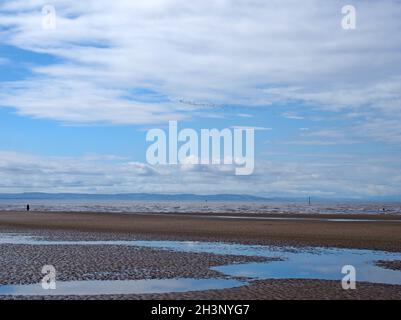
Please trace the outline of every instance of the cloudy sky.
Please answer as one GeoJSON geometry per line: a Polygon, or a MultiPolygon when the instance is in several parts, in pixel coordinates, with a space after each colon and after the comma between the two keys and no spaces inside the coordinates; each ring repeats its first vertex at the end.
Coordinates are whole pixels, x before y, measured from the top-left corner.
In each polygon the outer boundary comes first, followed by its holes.
{"type": "Polygon", "coordinates": [[[0,193],[34,191],[59,192],[94,192],[103,193],[126,192],[248,193],[260,195],[346,197],[401,196],[401,2],[397,0],[326,0],[238,0],[116,0],[112,1],[94,0],[78,1],[0,0],[0,193]],[[166,128],[169,120],[177,120],[180,128],[212,128],[255,127],[255,172],[249,176],[234,176],[233,168],[222,166],[151,166],[146,163],[146,131],[152,128],[166,128]],[[348,4],[356,7],[357,23],[355,30],[343,30],[341,8],[348,4]],[[56,29],[43,28],[43,5],[53,5],[56,10],[56,29]]]}

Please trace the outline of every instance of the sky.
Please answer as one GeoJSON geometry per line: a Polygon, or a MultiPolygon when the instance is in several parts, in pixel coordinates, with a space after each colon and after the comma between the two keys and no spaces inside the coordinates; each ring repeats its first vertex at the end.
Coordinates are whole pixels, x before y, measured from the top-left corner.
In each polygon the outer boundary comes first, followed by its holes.
{"type": "Polygon", "coordinates": [[[0,0],[0,193],[39,192],[117,193],[134,192],[177,193],[231,193],[267,196],[304,196],[366,198],[382,196],[401,197],[401,0],[303,0],[302,4],[297,0],[116,0],[112,1],[94,0],[78,1],[0,0]],[[167,129],[168,121],[178,121],[179,128],[201,129],[246,127],[255,128],[255,170],[251,176],[236,176],[232,167],[213,165],[149,165],[146,160],[146,131],[155,128],[167,129]],[[356,30],[343,30],[343,5],[353,5],[356,10],[356,30]],[[46,5],[55,6],[55,28],[44,28],[42,8],[46,5]]]}

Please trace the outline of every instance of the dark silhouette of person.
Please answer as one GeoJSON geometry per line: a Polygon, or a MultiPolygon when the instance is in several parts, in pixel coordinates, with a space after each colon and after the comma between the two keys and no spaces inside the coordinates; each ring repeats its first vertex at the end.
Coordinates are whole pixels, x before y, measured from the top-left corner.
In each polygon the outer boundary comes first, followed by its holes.
{"type": "Polygon", "coordinates": [[[30,211],[30,206],[31,205],[27,204],[26,209],[28,211],[30,211]]]}

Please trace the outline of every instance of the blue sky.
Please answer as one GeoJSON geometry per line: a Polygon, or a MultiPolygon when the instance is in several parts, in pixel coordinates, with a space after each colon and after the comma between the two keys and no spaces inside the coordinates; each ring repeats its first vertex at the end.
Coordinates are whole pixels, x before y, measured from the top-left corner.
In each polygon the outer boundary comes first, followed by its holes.
{"type": "Polygon", "coordinates": [[[349,1],[357,10],[357,30],[343,30],[341,25],[343,1],[326,1],[306,0],[301,7],[296,0],[246,1],[196,1],[189,3],[183,0],[120,1],[22,1],[0,1],[0,192],[136,192],[249,193],[268,196],[372,197],[401,195],[401,38],[401,3],[395,0],[375,1],[349,1]],[[166,128],[169,120],[178,120],[180,128],[212,128],[255,127],[255,171],[251,176],[241,177],[221,166],[150,166],[146,161],[146,131],[153,128],[166,128]],[[56,8],[56,29],[43,30],[41,8],[48,3],[56,8]]]}

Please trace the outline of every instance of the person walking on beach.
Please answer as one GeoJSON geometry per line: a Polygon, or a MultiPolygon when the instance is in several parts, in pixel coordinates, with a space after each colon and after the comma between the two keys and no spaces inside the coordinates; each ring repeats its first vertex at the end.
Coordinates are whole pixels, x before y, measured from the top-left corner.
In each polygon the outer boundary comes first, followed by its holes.
{"type": "Polygon", "coordinates": [[[28,204],[27,203],[26,210],[27,211],[29,212],[30,210],[30,205],[28,204]]]}

